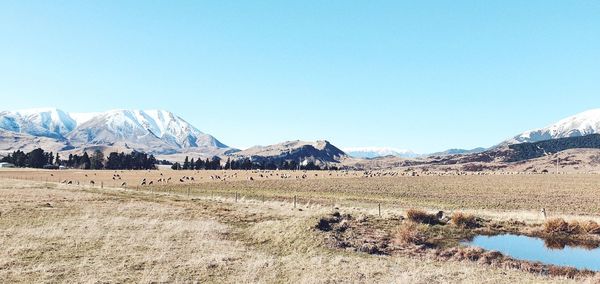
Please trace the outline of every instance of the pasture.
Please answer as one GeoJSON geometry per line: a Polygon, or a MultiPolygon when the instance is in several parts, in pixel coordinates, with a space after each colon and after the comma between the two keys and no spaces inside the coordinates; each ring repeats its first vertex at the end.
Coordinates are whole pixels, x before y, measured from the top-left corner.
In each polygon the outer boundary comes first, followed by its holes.
{"type": "Polygon", "coordinates": [[[571,279],[538,275],[518,270],[498,268],[460,260],[438,260],[421,256],[399,255],[374,255],[330,248],[327,244],[327,235],[315,229],[318,219],[334,211],[391,223],[410,208],[467,212],[495,220],[511,220],[539,224],[544,221],[538,210],[544,206],[550,215],[574,219],[596,219],[600,218],[599,175],[562,175],[410,176],[389,175],[367,177],[361,172],[319,172],[195,171],[52,171],[15,169],[0,171],[0,225],[2,250],[0,257],[0,282],[190,282],[252,283],[392,282],[426,283],[437,282],[591,282],[599,278],[571,279]],[[155,182],[141,186],[142,179],[155,182]],[[185,175],[194,179],[180,181],[185,175]],[[156,182],[166,177],[170,182],[156,182]],[[113,179],[116,173],[122,178],[113,179]]]}

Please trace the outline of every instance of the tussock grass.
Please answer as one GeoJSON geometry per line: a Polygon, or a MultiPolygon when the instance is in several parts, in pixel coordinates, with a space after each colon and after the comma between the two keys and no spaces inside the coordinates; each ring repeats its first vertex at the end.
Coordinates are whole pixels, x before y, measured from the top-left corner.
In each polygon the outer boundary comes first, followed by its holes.
{"type": "Polygon", "coordinates": [[[580,222],[580,225],[584,231],[590,234],[600,234],[600,226],[597,222],[589,220],[587,221],[580,222]]]}
{"type": "Polygon", "coordinates": [[[428,213],[422,210],[416,209],[410,209],[406,211],[407,219],[413,222],[417,223],[433,225],[438,223],[438,221],[437,217],[433,214],[428,213]]]}
{"type": "Polygon", "coordinates": [[[566,234],[580,234],[580,229],[577,222],[573,222],[570,224],[562,218],[553,218],[548,220],[543,224],[543,228],[544,232],[551,234],[565,233],[566,234]]]}
{"type": "MultiPolygon", "coordinates": [[[[99,282],[148,283],[160,282],[175,283],[355,283],[432,283],[497,283],[582,282],[561,278],[551,278],[516,270],[485,266],[465,262],[416,258],[408,255],[374,256],[329,249],[324,244],[324,233],[313,229],[319,217],[331,212],[331,207],[306,208],[302,211],[293,210],[290,202],[240,200],[235,204],[232,197],[185,197],[185,187],[178,188],[181,196],[109,188],[105,182],[105,189],[59,185],[49,190],[41,183],[0,179],[0,231],[2,235],[0,241],[0,283],[95,283],[99,282]]],[[[264,192],[277,196],[293,192],[300,184],[312,196],[335,197],[352,204],[344,209],[344,213],[360,214],[361,199],[354,200],[342,190],[329,187],[333,185],[341,187],[345,184],[327,180],[302,182],[291,181],[263,182],[211,182],[209,191],[225,188],[238,191],[264,192]],[[262,189],[272,184],[279,186],[262,189]]],[[[352,189],[365,183],[370,184],[369,190],[382,187],[378,179],[353,180],[348,179],[352,189]]],[[[436,196],[425,197],[420,193],[414,197],[430,204],[414,203],[410,206],[435,206],[436,196]]],[[[409,178],[382,180],[391,183],[418,180],[409,178]]],[[[130,174],[142,175],[142,171],[130,174]]],[[[90,175],[95,172],[82,172],[90,175]]],[[[497,202],[489,199],[484,202],[497,202]]]]}
{"type": "Polygon", "coordinates": [[[477,222],[477,218],[473,215],[460,212],[456,212],[452,214],[451,219],[451,223],[456,226],[463,228],[475,228],[479,227],[479,223],[477,222]]]}
{"type": "Polygon", "coordinates": [[[426,228],[423,227],[424,225],[411,222],[403,222],[403,224],[399,226],[395,233],[395,237],[398,242],[404,244],[416,244],[418,245],[425,244],[427,240],[427,236],[425,232],[426,228]]]}
{"type": "Polygon", "coordinates": [[[600,226],[597,222],[589,220],[587,221],[580,221],[576,220],[574,221],[567,221],[561,218],[554,218],[548,220],[544,223],[543,228],[544,232],[550,234],[600,234],[600,226]]]}

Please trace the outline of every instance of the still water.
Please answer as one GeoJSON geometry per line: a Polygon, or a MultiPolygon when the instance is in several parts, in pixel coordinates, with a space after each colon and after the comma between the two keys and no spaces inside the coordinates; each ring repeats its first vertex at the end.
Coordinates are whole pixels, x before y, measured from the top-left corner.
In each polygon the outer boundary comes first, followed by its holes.
{"type": "Polygon", "coordinates": [[[587,269],[595,271],[600,271],[600,248],[587,248],[578,246],[564,245],[554,242],[544,241],[543,239],[519,235],[504,234],[506,235],[486,236],[476,236],[472,241],[464,242],[465,245],[479,247],[488,250],[494,250],[516,259],[531,261],[537,261],[548,264],[574,267],[580,269],[587,269]]]}

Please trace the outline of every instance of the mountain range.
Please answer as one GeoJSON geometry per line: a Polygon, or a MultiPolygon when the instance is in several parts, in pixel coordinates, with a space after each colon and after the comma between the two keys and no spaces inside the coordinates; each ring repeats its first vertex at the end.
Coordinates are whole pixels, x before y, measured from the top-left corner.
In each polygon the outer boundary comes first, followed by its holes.
{"type": "Polygon", "coordinates": [[[156,154],[169,154],[188,151],[204,152],[214,154],[235,150],[222,143],[212,136],[204,133],[178,116],[170,112],[162,110],[114,110],[98,113],[70,113],[57,109],[48,108],[0,112],[0,130],[4,130],[5,134],[0,141],[0,150],[11,150],[15,139],[9,140],[7,136],[18,136],[18,140],[24,145],[29,140],[43,139],[45,144],[50,143],[55,151],[94,147],[108,147],[125,150],[136,150],[156,154]]]}
{"type": "Polygon", "coordinates": [[[318,163],[336,163],[351,157],[362,159],[376,159],[380,157],[408,159],[423,161],[427,159],[441,163],[479,161],[499,159],[506,161],[530,157],[539,157],[539,151],[532,151],[532,147],[543,147],[549,151],[558,149],[587,148],[594,144],[589,139],[569,140],[559,140],[558,144],[537,142],[588,136],[592,134],[600,134],[600,109],[593,109],[561,120],[548,126],[523,132],[488,149],[478,148],[469,150],[455,149],[427,155],[418,155],[413,152],[391,148],[369,147],[346,148],[344,152],[327,141],[306,142],[300,141],[290,141],[268,146],[257,146],[241,151],[226,145],[209,134],[203,132],[172,112],[161,110],[113,110],[95,113],[71,113],[52,108],[0,112],[0,152],[8,152],[18,150],[28,151],[40,147],[48,151],[75,151],[99,149],[105,151],[142,151],[166,158],[179,159],[187,155],[200,157],[221,156],[250,157],[255,160],[266,159],[278,160],[311,161],[318,163]],[[512,158],[498,158],[503,155],[511,155],[512,158]]]}
{"type": "Polygon", "coordinates": [[[561,138],[576,137],[600,133],[600,109],[592,109],[587,111],[568,117],[557,122],[542,128],[526,131],[522,133],[504,141],[499,145],[506,145],[522,143],[529,143],[561,138]]]}
{"type": "Polygon", "coordinates": [[[367,159],[380,157],[391,156],[406,158],[414,158],[419,156],[419,155],[410,150],[406,150],[398,149],[387,147],[350,147],[348,148],[344,148],[343,151],[350,156],[357,158],[367,158],[367,159]]]}

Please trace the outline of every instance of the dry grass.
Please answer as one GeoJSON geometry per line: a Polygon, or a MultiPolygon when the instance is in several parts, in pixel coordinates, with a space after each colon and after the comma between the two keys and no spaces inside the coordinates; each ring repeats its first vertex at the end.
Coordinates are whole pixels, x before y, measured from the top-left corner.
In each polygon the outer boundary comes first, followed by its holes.
{"type": "MultiPolygon", "coordinates": [[[[172,188],[181,195],[167,195],[162,193],[114,189],[103,189],[0,179],[0,262],[0,282],[5,283],[82,283],[114,282],[131,283],[147,282],[292,283],[381,283],[404,282],[410,283],[453,282],[481,283],[548,282],[569,282],[563,278],[549,278],[514,270],[481,266],[474,263],[413,258],[406,256],[381,257],[326,249],[323,236],[313,229],[319,217],[331,212],[331,206],[319,206],[312,202],[299,202],[300,211],[287,202],[253,200],[242,198],[236,203],[231,199],[199,194],[187,197],[184,189],[172,188]]],[[[262,187],[269,183],[243,182],[206,182],[207,186],[221,186],[240,191],[256,192],[258,183],[262,187]]],[[[322,182],[327,189],[323,194],[326,201],[335,192],[340,193],[340,189],[330,188],[338,183],[330,180],[312,180],[305,183],[322,182]]],[[[361,202],[344,208],[344,212],[359,216],[361,202]]],[[[297,181],[276,181],[279,185],[291,184],[289,190],[294,191],[297,181]]],[[[280,189],[275,188],[261,193],[281,194],[280,189]]],[[[322,187],[316,191],[315,196],[321,193],[322,187]]]]}
{"type": "Polygon", "coordinates": [[[543,228],[544,232],[550,234],[586,234],[584,233],[593,234],[600,234],[600,226],[597,222],[593,221],[580,221],[576,220],[568,222],[561,218],[553,218],[548,220],[544,223],[543,228]]]}
{"type": "Polygon", "coordinates": [[[451,219],[451,223],[456,226],[463,228],[475,228],[479,226],[477,219],[474,215],[460,212],[456,212],[452,214],[451,219]]]}
{"type": "Polygon", "coordinates": [[[427,236],[425,232],[426,230],[422,224],[418,224],[413,222],[403,222],[403,224],[399,226],[395,233],[395,240],[400,243],[405,244],[414,244],[419,245],[427,243],[427,236]]]}
{"type": "Polygon", "coordinates": [[[580,222],[580,225],[584,231],[590,234],[600,234],[600,226],[597,222],[589,220],[588,221],[584,221],[580,222]]]}
{"type": "Polygon", "coordinates": [[[318,202],[322,204],[354,204],[358,203],[373,204],[382,203],[382,208],[396,207],[409,208],[428,208],[447,211],[471,209],[505,211],[526,211],[539,212],[540,208],[546,208],[550,217],[568,214],[600,216],[600,197],[597,193],[597,186],[600,182],[600,174],[530,175],[443,176],[395,177],[385,177],[363,178],[361,172],[308,172],[305,179],[300,179],[304,172],[293,171],[265,172],[241,171],[116,171],[122,176],[122,180],[112,180],[113,171],[84,171],[78,170],[54,171],[14,169],[16,170],[0,170],[0,177],[53,182],[68,180],[76,181],[89,186],[89,181],[94,180],[97,188],[102,183],[107,187],[120,187],[122,182],[127,182],[127,188],[150,190],[161,192],[186,192],[189,188],[193,194],[209,196],[214,194],[231,196],[236,192],[248,197],[284,200],[290,200],[295,194],[300,202],[318,202]],[[153,187],[140,187],[140,181],[144,178],[155,183],[153,187]],[[159,178],[173,178],[168,184],[156,184],[159,178]],[[182,176],[194,177],[194,181],[178,182],[182,176]],[[217,175],[223,179],[214,180],[210,178],[217,175]],[[289,177],[284,180],[281,176],[289,177]]]}
{"type": "Polygon", "coordinates": [[[406,211],[406,213],[407,219],[413,222],[417,223],[433,225],[438,223],[438,220],[435,214],[430,214],[422,210],[414,209],[410,209],[406,211]]]}

